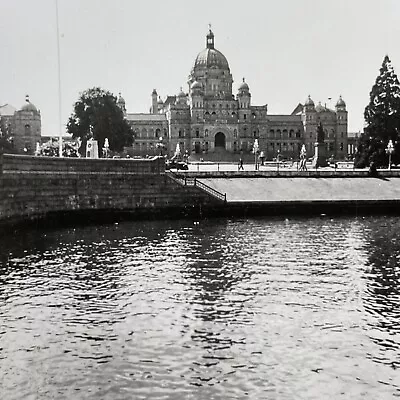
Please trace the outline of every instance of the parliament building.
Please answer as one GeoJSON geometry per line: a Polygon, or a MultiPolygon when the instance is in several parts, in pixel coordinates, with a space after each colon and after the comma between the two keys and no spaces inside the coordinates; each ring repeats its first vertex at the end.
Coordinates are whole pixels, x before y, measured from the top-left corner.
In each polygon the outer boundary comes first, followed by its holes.
{"type": "Polygon", "coordinates": [[[297,159],[303,143],[306,147],[308,157],[313,156],[318,123],[322,122],[325,133],[326,148],[328,157],[332,156],[336,159],[344,159],[347,155],[347,116],[346,105],[342,98],[338,99],[334,110],[328,108],[320,103],[316,105],[309,95],[304,104],[298,104],[290,115],[269,115],[267,105],[253,105],[251,101],[251,92],[249,86],[244,80],[240,83],[236,96],[233,93],[233,79],[227,59],[215,46],[214,34],[210,29],[206,37],[206,48],[197,55],[188,79],[189,92],[180,91],[179,95],[168,96],[163,101],[154,88],[151,97],[151,106],[149,114],[126,113],[124,98],[120,96],[117,103],[123,110],[134,132],[133,155],[155,154],[162,147],[169,156],[173,155],[178,144],[182,153],[206,157],[216,153],[216,156],[251,153],[256,138],[258,140],[259,150],[263,152],[267,160],[276,158],[278,154],[283,157],[297,159]]]}

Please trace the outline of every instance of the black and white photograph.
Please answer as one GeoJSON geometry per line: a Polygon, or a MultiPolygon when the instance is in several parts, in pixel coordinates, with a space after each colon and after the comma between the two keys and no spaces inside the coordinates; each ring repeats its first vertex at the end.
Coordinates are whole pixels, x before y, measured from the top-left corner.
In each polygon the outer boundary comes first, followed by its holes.
{"type": "Polygon", "coordinates": [[[55,0],[0,0],[0,46],[2,57],[0,69],[0,400],[322,400],[344,399],[385,400],[400,398],[400,82],[400,0],[280,0],[219,1],[55,0]]]}

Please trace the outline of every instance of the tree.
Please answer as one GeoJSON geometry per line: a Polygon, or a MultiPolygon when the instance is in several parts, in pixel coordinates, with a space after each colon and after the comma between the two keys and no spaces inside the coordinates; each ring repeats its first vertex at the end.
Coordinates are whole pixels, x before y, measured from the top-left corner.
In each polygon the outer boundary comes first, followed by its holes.
{"type": "Polygon", "coordinates": [[[380,72],[370,93],[370,103],[365,107],[364,115],[366,127],[357,144],[357,153],[355,159],[355,165],[358,167],[364,167],[373,162],[378,166],[383,166],[388,164],[388,157],[385,150],[389,140],[393,141],[395,148],[392,160],[395,164],[400,163],[400,86],[399,81],[388,56],[386,55],[380,68],[380,72]]]}
{"type": "Polygon", "coordinates": [[[124,117],[123,112],[117,104],[117,99],[113,94],[98,87],[94,87],[81,93],[79,99],[74,106],[74,111],[70,117],[67,124],[67,131],[75,138],[80,138],[85,149],[87,140],[93,138],[98,141],[98,148],[103,149],[105,138],[108,138],[110,150],[117,152],[122,151],[125,146],[131,146],[133,141],[133,131],[124,117]]]}

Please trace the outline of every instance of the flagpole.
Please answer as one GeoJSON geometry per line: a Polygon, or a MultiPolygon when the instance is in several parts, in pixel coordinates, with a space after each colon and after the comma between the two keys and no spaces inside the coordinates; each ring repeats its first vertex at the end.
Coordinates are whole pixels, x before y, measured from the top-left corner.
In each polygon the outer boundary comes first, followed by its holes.
{"type": "Polygon", "coordinates": [[[60,57],[60,48],[59,37],[60,39],[59,32],[59,19],[58,4],[58,0],[55,0],[56,10],[56,15],[57,37],[57,43],[58,65],[58,87],[59,109],[59,157],[62,157],[62,118],[61,113],[62,115],[61,93],[61,78],[60,57]]]}

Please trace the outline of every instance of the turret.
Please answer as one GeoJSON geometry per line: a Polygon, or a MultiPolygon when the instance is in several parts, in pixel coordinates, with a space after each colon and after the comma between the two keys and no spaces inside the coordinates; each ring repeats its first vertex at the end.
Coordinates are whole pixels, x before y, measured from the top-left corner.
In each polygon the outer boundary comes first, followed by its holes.
{"type": "Polygon", "coordinates": [[[181,87],[180,90],[180,91],[177,97],[177,101],[176,99],[177,104],[184,105],[188,104],[187,103],[187,96],[183,91],[181,87]]]}
{"type": "Polygon", "coordinates": [[[243,78],[243,81],[238,90],[237,98],[239,102],[239,108],[249,108],[251,103],[251,95],[250,93],[248,84],[245,82],[245,78],[243,78]]]}
{"type": "Polygon", "coordinates": [[[342,98],[342,96],[340,96],[339,99],[336,104],[335,108],[337,112],[340,111],[346,111],[346,104],[342,98]]]}
{"type": "Polygon", "coordinates": [[[124,98],[120,95],[122,94],[120,92],[119,95],[117,102],[118,107],[123,111],[124,116],[126,116],[126,106],[124,98]]]}
{"type": "Polygon", "coordinates": [[[198,81],[194,81],[190,87],[191,103],[192,108],[203,108],[203,91],[202,86],[198,81]]]}
{"type": "Polygon", "coordinates": [[[302,119],[304,130],[304,143],[307,149],[307,153],[312,154],[314,150],[314,142],[316,141],[317,127],[317,115],[314,102],[309,95],[304,104],[304,105],[301,117],[302,119]]]}
{"type": "Polygon", "coordinates": [[[158,108],[157,97],[158,97],[156,89],[153,89],[152,96],[152,105],[150,111],[151,114],[157,114],[158,112],[158,108]]]}

